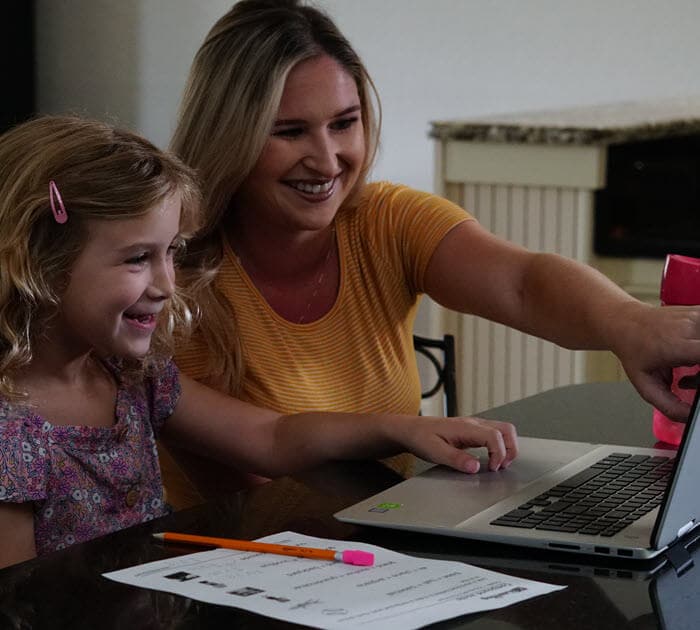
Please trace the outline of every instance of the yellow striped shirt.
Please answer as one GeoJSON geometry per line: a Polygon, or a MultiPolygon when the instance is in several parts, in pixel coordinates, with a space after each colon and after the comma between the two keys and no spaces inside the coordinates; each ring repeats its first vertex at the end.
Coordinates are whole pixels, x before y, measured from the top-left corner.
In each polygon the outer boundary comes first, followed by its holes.
{"type": "MultiPolygon", "coordinates": [[[[233,252],[227,248],[216,282],[234,310],[243,348],[245,369],[241,398],[261,406],[288,413],[312,410],[367,412],[417,413],[420,405],[420,387],[412,341],[413,326],[426,268],[438,243],[452,227],[469,217],[463,209],[442,198],[401,186],[382,182],[367,185],[357,207],[339,212],[335,219],[340,261],[340,286],[335,305],[320,320],[300,325],[285,320],[270,307],[249,278],[233,252]]],[[[206,380],[208,353],[196,337],[177,352],[177,363],[181,370],[198,380],[206,380]]]]}

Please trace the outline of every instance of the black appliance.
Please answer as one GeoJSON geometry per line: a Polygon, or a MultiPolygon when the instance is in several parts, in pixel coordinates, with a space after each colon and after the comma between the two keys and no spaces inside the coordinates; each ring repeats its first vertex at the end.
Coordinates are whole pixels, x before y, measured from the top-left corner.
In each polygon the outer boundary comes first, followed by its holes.
{"type": "Polygon", "coordinates": [[[608,149],[606,187],[595,192],[594,249],[597,254],[605,256],[661,258],[672,252],[700,258],[700,133],[660,139],[612,145],[608,149]]]}

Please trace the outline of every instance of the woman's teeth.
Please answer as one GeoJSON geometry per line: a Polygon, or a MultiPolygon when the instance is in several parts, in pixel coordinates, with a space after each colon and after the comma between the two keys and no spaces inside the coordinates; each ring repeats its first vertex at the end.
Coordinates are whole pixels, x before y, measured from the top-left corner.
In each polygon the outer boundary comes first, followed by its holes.
{"type": "Polygon", "coordinates": [[[329,192],[333,184],[334,180],[331,180],[323,184],[310,184],[302,182],[297,182],[292,184],[293,187],[302,192],[310,194],[316,194],[325,193],[329,192]]]}

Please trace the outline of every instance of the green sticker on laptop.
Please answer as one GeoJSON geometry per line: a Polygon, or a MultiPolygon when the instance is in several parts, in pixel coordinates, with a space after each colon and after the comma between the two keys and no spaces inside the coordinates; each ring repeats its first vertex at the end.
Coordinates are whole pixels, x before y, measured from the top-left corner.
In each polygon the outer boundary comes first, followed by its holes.
{"type": "Polygon", "coordinates": [[[369,509],[370,512],[375,512],[384,513],[390,510],[397,509],[403,506],[399,503],[383,502],[369,509]]]}

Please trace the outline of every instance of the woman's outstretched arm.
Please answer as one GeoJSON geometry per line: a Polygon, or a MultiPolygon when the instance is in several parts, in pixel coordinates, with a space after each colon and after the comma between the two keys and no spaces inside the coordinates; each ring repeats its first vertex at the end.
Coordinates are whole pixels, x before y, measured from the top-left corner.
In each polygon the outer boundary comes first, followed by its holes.
{"type": "Polygon", "coordinates": [[[610,350],[618,357],[631,381],[646,400],[667,415],[680,420],[687,417],[690,408],[670,391],[672,367],[700,363],[700,307],[654,307],[636,300],[595,269],[559,255],[532,252],[491,234],[474,221],[466,221],[452,228],[437,247],[426,270],[425,290],[435,300],[447,308],[480,316],[537,336],[571,349],[610,350]]]}

